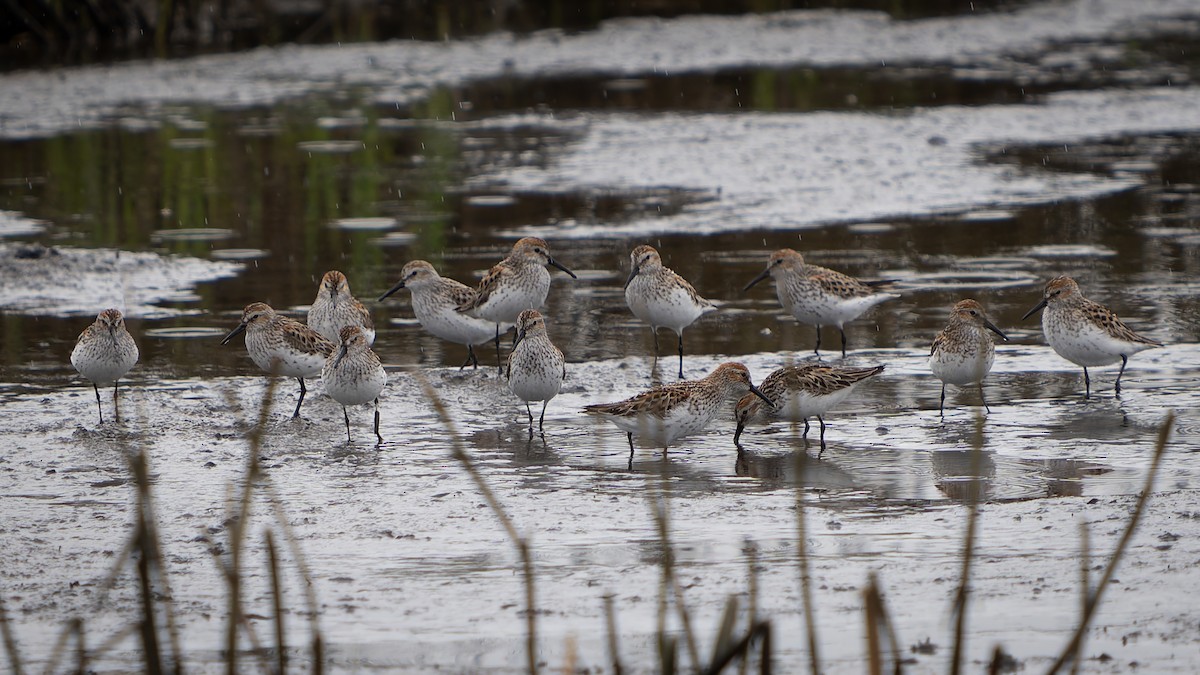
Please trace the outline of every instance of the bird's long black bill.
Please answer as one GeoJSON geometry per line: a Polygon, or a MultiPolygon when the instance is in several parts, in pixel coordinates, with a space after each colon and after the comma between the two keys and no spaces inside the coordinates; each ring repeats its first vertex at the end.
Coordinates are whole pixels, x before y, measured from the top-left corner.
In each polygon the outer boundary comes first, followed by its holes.
{"type": "Polygon", "coordinates": [[[639,267],[635,265],[632,269],[624,285],[624,288],[627,289],[629,285],[639,273],[639,267]]]}
{"type": "Polygon", "coordinates": [[[756,386],[750,385],[749,390],[773,408],[776,406],[773,401],[760,391],[756,386]]]}
{"type": "Polygon", "coordinates": [[[1022,318],[1022,320],[1025,320],[1036,313],[1044,308],[1047,304],[1047,300],[1044,299],[1028,311],[1022,318]]]}
{"type": "Polygon", "coordinates": [[[401,280],[389,290],[383,294],[378,298],[378,301],[382,301],[384,300],[399,290],[405,288],[405,284],[404,280],[401,280]]]}
{"type": "Polygon", "coordinates": [[[548,263],[552,266],[566,273],[573,278],[577,279],[578,277],[570,270],[553,259],[549,257],[548,263]]]}
{"type": "Polygon", "coordinates": [[[339,348],[334,360],[332,367],[335,371],[340,364],[347,354],[347,348],[344,342],[339,348]]]}
{"type": "Polygon", "coordinates": [[[751,288],[770,275],[770,268],[765,269],[757,276],[744,287],[742,291],[747,291],[751,288]]]}
{"type": "Polygon", "coordinates": [[[227,344],[235,337],[245,331],[247,327],[245,323],[241,323],[227,334],[223,339],[221,343],[223,345],[227,344]]]}
{"type": "Polygon", "coordinates": [[[988,319],[984,318],[983,321],[984,326],[999,336],[1005,341],[1009,341],[1006,335],[988,319]]]}

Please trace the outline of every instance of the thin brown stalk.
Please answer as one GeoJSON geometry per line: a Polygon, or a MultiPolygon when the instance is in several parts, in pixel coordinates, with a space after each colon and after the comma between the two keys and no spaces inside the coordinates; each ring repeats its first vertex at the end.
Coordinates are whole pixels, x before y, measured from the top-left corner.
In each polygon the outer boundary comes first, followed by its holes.
{"type": "Polygon", "coordinates": [[[689,612],[675,570],[675,559],[670,539],[670,529],[667,505],[669,497],[669,482],[664,474],[660,484],[660,499],[651,503],[651,508],[657,527],[662,551],[661,555],[665,587],[669,589],[674,600],[674,604],[679,615],[689,658],[694,667],[699,668],[700,662],[699,651],[692,626],[689,612]]]}
{"type": "Polygon", "coordinates": [[[870,657],[870,667],[869,672],[880,675],[887,670],[883,648],[880,637],[886,637],[893,675],[900,675],[902,669],[900,647],[893,622],[880,589],[877,575],[873,571],[868,578],[868,583],[863,592],[867,628],[868,650],[870,657]]]}
{"type": "Polygon", "coordinates": [[[505,510],[467,453],[452,418],[440,397],[425,376],[417,370],[412,373],[445,425],[451,441],[452,455],[464,468],[500,522],[508,537],[516,549],[522,564],[523,576],[525,581],[527,637],[527,668],[530,675],[536,675],[539,670],[537,654],[537,637],[535,580],[533,566],[527,539],[520,534],[505,510]]]}
{"type": "Polygon", "coordinates": [[[741,657],[744,662],[754,641],[761,640],[764,647],[761,654],[761,674],[770,675],[770,621],[766,620],[757,624],[753,624],[744,636],[735,642],[731,642],[718,652],[709,666],[699,671],[704,675],[716,675],[722,672],[734,658],[741,657]]]}
{"type": "Polygon", "coordinates": [[[146,505],[148,500],[149,484],[148,470],[144,453],[138,453],[130,458],[138,491],[137,521],[135,525],[134,550],[138,553],[136,566],[139,589],[141,597],[142,618],[139,626],[143,651],[143,662],[144,672],[150,675],[162,675],[163,671],[161,648],[159,642],[152,581],[153,547],[148,541],[153,535],[148,520],[146,505]]]}
{"type": "Polygon", "coordinates": [[[123,642],[139,629],[139,624],[130,624],[111,635],[97,647],[91,651],[90,655],[93,661],[98,661],[106,654],[115,647],[123,642]]]}
{"type": "Polygon", "coordinates": [[[252,497],[255,484],[260,475],[259,452],[271,410],[278,377],[271,377],[268,381],[256,426],[250,431],[246,473],[236,515],[232,516],[229,531],[229,563],[223,567],[228,588],[228,622],[226,627],[225,646],[226,669],[227,675],[235,675],[239,672],[237,648],[239,629],[245,621],[241,608],[241,560],[245,535],[251,513],[252,497]]]}
{"type": "Polygon", "coordinates": [[[978,503],[982,490],[980,478],[983,452],[983,433],[984,419],[982,413],[977,411],[975,422],[975,432],[972,444],[969,473],[974,484],[967,492],[968,510],[966,532],[964,536],[960,582],[954,599],[953,612],[955,623],[952,647],[950,670],[951,675],[960,675],[962,664],[962,654],[965,637],[967,609],[970,589],[970,574],[974,555],[978,516],[978,503]]]}
{"type": "Polygon", "coordinates": [[[867,645],[867,672],[871,675],[883,675],[884,670],[882,650],[880,643],[881,624],[883,620],[879,599],[879,594],[874,573],[871,573],[868,578],[868,582],[862,593],[864,604],[865,629],[867,645]]]}
{"type": "Polygon", "coordinates": [[[88,662],[84,626],[84,621],[80,618],[76,618],[71,621],[76,638],[76,675],[85,675],[89,670],[87,666],[88,662]]]}
{"type": "Polygon", "coordinates": [[[604,606],[607,636],[608,647],[613,675],[623,675],[623,667],[620,659],[619,646],[619,640],[616,623],[614,603],[614,598],[612,594],[604,595],[604,606]]]}
{"type": "MultiPolygon", "coordinates": [[[[757,574],[758,560],[758,550],[756,544],[752,541],[747,539],[743,548],[747,561],[748,591],[748,616],[747,625],[752,627],[757,624],[758,594],[758,578],[757,574]]],[[[749,651],[746,657],[739,662],[739,675],[745,675],[750,665],[749,651]]]]}
{"type": "Polygon", "coordinates": [[[1176,416],[1171,412],[1167,416],[1159,430],[1154,452],[1144,485],[1128,524],[1119,541],[1100,579],[1096,585],[1083,612],[1079,624],[1065,648],[1048,671],[1048,675],[1053,675],[1059,671],[1068,660],[1078,657],[1079,650],[1093,619],[1105,591],[1139,524],[1153,487],[1176,416]]]}
{"type": "Polygon", "coordinates": [[[276,523],[283,533],[291,555],[303,580],[302,589],[310,622],[310,647],[312,654],[312,666],[314,675],[322,675],[324,664],[324,644],[319,622],[320,614],[315,592],[315,585],[302,550],[283,510],[282,502],[269,478],[264,478],[262,488],[269,496],[269,501],[273,506],[276,523]]]}
{"type": "Polygon", "coordinates": [[[287,660],[285,638],[285,629],[283,611],[283,604],[277,551],[272,532],[268,529],[265,533],[265,543],[268,555],[268,562],[272,594],[275,635],[276,667],[276,675],[285,675],[287,660]]]}
{"type": "Polygon", "coordinates": [[[23,671],[19,648],[10,626],[7,615],[7,611],[3,599],[3,595],[0,593],[0,636],[3,640],[10,667],[14,675],[22,675],[23,671]]]}
{"type": "Polygon", "coordinates": [[[807,461],[807,451],[796,453],[796,511],[798,546],[798,563],[800,575],[802,607],[806,625],[806,634],[809,651],[810,670],[813,675],[821,675],[820,662],[812,587],[809,556],[808,557],[805,506],[804,472],[807,461]]]}
{"type": "MultiPolygon", "coordinates": [[[[1090,534],[1086,518],[1081,518],[1080,523],[1080,550],[1081,612],[1081,617],[1087,610],[1090,594],[1090,534]]],[[[1083,649],[1085,638],[1081,638],[1072,659],[1072,675],[1077,675],[1080,667],[1079,655],[1083,649]]]]}

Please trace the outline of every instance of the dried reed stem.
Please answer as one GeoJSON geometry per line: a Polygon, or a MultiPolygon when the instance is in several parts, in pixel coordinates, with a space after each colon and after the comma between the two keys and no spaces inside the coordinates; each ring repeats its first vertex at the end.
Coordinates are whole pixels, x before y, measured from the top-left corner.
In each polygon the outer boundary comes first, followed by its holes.
{"type": "Polygon", "coordinates": [[[17,643],[8,620],[7,613],[2,594],[0,594],[0,636],[3,640],[10,667],[13,675],[23,675],[22,661],[17,643]]]}
{"type": "Polygon", "coordinates": [[[1144,485],[1128,524],[1101,577],[1090,596],[1078,626],[1067,645],[1047,672],[1048,675],[1053,675],[1059,671],[1068,660],[1077,659],[1081,646],[1105,591],[1139,524],[1153,487],[1175,419],[1174,413],[1170,411],[1159,430],[1154,452],[1144,485]]]}
{"type": "Polygon", "coordinates": [[[664,457],[663,471],[660,477],[659,499],[651,502],[651,509],[658,531],[662,553],[663,582],[665,588],[669,589],[679,615],[690,660],[694,667],[699,668],[700,662],[699,651],[681,586],[675,573],[675,559],[670,539],[669,511],[668,506],[670,494],[669,480],[666,474],[666,466],[664,457]]]}
{"type": "Polygon", "coordinates": [[[612,594],[603,596],[608,647],[613,675],[622,675],[624,670],[620,659],[619,650],[619,642],[616,623],[614,604],[614,598],[612,594]]]}
{"type": "Polygon", "coordinates": [[[964,536],[960,582],[956,592],[952,613],[955,621],[950,668],[951,675],[957,675],[961,672],[966,626],[966,617],[970,588],[970,574],[974,555],[978,515],[978,503],[982,490],[980,475],[982,463],[984,438],[983,434],[984,418],[982,412],[976,410],[975,431],[972,443],[969,470],[974,486],[967,491],[968,508],[966,532],[964,536]]]}
{"type": "Polygon", "coordinates": [[[267,551],[271,585],[275,635],[276,667],[276,675],[285,675],[287,661],[283,604],[277,551],[272,532],[268,529],[265,533],[265,544],[267,551]]]}
{"type": "Polygon", "coordinates": [[[501,524],[521,560],[526,594],[527,668],[530,675],[538,674],[536,607],[534,572],[528,542],[518,531],[502,506],[466,452],[453,420],[440,397],[425,376],[420,371],[413,371],[413,375],[445,425],[451,441],[452,455],[464,468],[501,524]]]}
{"type": "Polygon", "coordinates": [[[798,562],[801,587],[802,607],[806,625],[806,634],[809,651],[810,668],[812,675],[821,675],[820,662],[810,568],[810,562],[808,557],[805,506],[804,476],[807,460],[807,451],[796,452],[796,511],[798,546],[798,562]]]}

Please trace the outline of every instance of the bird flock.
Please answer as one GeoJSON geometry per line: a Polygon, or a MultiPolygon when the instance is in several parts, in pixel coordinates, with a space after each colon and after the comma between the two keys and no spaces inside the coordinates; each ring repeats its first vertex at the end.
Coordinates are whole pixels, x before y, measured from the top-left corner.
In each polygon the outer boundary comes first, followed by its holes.
{"type": "MultiPolygon", "coordinates": [[[[633,248],[623,295],[632,314],[652,328],[656,361],[659,355],[658,330],[667,327],[678,336],[678,382],[661,385],[622,401],[587,405],[583,411],[611,422],[627,434],[631,464],[636,445],[666,449],[680,438],[703,431],[721,412],[733,412],[737,448],[746,426],[778,420],[803,422],[806,438],[811,416],[819,421],[821,450],[825,450],[825,413],[848,398],[858,386],[882,372],[885,366],[849,367],[817,363],[787,366],[772,372],[756,387],[745,365],[727,361],[700,380],[683,380],[683,331],[701,317],[718,309],[718,305],[700,296],[689,282],[664,265],[659,252],[647,244],[633,248]]],[[[398,282],[378,298],[382,302],[403,288],[410,292],[413,313],[424,329],[438,338],[467,346],[467,357],[460,368],[479,366],[475,348],[495,341],[497,362],[511,392],[526,405],[530,435],[534,429],[533,403],[543,403],[536,427],[542,431],[547,403],[559,394],[567,373],[566,358],[550,339],[541,308],[550,287],[549,266],[578,277],[552,257],[546,241],[529,236],[516,242],[508,256],[490,269],[475,289],[440,275],[430,263],[417,259],[404,265],[398,282]],[[508,360],[501,363],[501,335],[515,328],[508,360]]],[[[297,379],[301,391],[292,417],[298,416],[307,391],[304,379],[320,376],[329,395],[343,407],[348,442],[352,438],[348,407],[374,404],[374,433],[381,444],[379,400],[388,376],[372,347],[376,334],[370,312],[352,293],[346,277],[336,270],[325,273],[304,324],[282,315],[260,301],[245,306],[239,323],[222,339],[223,346],[244,332],[246,349],[252,361],[264,372],[297,379]]],[[[1085,398],[1091,394],[1088,368],[1122,362],[1114,387],[1117,393],[1129,356],[1162,343],[1135,333],[1110,310],[1083,297],[1075,280],[1061,275],[1046,283],[1041,300],[1022,319],[1040,312],[1045,339],[1060,356],[1084,368],[1085,398]]],[[[799,322],[817,327],[816,352],[819,358],[821,326],[836,326],[840,334],[842,355],[846,354],[845,324],[898,294],[879,290],[888,281],[863,281],[830,269],[807,264],[800,253],[786,248],[770,254],[765,269],[745,286],[744,292],[770,277],[780,305],[799,322]]],[[[982,405],[990,412],[981,384],[995,361],[992,334],[1008,341],[975,299],[963,299],[953,306],[947,325],[932,341],[928,367],[942,383],[939,411],[944,411],[946,385],[978,388],[982,405]]],[[[118,309],[106,309],[82,332],[70,356],[73,367],[93,384],[101,423],[104,419],[99,387],[113,385],[114,415],[117,419],[117,383],[137,363],[139,351],[118,309]]]]}

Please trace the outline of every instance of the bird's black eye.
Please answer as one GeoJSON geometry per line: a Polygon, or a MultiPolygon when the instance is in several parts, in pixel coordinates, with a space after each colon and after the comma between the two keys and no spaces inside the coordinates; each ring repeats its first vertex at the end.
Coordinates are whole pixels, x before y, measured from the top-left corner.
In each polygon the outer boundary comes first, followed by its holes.
{"type": "Polygon", "coordinates": [[[974,310],[970,310],[970,314],[973,316],[977,316],[977,312],[974,310]]]}

